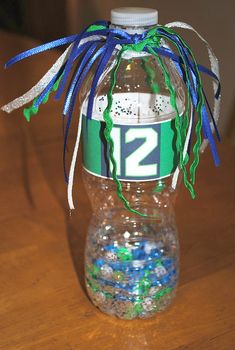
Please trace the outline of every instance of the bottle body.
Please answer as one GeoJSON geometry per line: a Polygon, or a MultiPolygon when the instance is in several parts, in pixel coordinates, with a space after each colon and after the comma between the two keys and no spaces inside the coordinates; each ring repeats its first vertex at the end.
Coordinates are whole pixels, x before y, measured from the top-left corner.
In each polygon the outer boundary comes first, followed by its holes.
{"type": "Polygon", "coordinates": [[[173,209],[167,193],[160,195],[154,192],[153,182],[138,184],[138,188],[133,189],[130,183],[125,183],[123,194],[128,198],[132,198],[134,208],[141,210],[149,216],[145,217],[130,213],[121,204],[115,203],[115,186],[112,180],[100,179],[99,184],[95,177],[84,171],[83,177],[88,193],[92,193],[96,186],[96,191],[90,197],[93,208],[93,214],[88,231],[85,258],[85,275],[88,294],[94,304],[102,311],[123,319],[146,318],[151,317],[168,306],[174,296],[177,285],[179,272],[179,248],[177,231],[173,209]],[[134,198],[133,193],[138,193],[138,198],[134,198]]]}
{"type": "MultiPolygon", "coordinates": [[[[114,153],[117,163],[117,175],[122,186],[122,192],[131,207],[147,216],[140,216],[127,210],[118,196],[115,183],[112,179],[112,165],[109,158],[109,148],[103,136],[104,129],[103,112],[107,105],[107,95],[112,79],[111,73],[116,57],[112,58],[100,82],[96,94],[91,126],[89,120],[84,128],[89,127],[83,134],[83,179],[92,207],[93,213],[88,232],[85,256],[85,275],[88,294],[93,303],[102,311],[124,319],[147,318],[166,308],[175,294],[179,273],[179,245],[173,205],[176,193],[171,189],[172,174],[177,166],[178,156],[174,148],[175,140],[174,118],[175,112],[170,103],[170,94],[166,86],[164,75],[156,58],[146,53],[127,52],[121,61],[113,94],[113,106],[111,112],[114,125],[111,135],[114,141],[114,153]],[[99,139],[99,143],[91,144],[93,139],[99,139]]],[[[185,96],[182,83],[170,60],[164,59],[175,89],[178,110],[183,114],[185,96]]],[[[86,99],[92,80],[92,76],[87,80],[82,98],[84,109],[86,109],[86,99]]]]}

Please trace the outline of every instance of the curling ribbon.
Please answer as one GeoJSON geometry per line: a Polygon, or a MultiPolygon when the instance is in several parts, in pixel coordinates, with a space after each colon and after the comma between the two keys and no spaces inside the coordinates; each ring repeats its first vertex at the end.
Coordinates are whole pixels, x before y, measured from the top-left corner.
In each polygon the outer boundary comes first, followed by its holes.
{"type": "MultiPolygon", "coordinates": [[[[114,155],[114,143],[111,136],[113,124],[111,114],[113,89],[116,83],[116,77],[123,53],[128,51],[145,52],[155,56],[163,73],[166,86],[170,93],[170,102],[176,113],[175,121],[176,131],[176,144],[180,157],[179,164],[173,175],[172,188],[176,187],[179,171],[182,170],[185,184],[194,198],[195,196],[194,186],[195,180],[195,174],[199,161],[199,150],[203,151],[209,142],[215,165],[219,166],[219,159],[213,135],[214,130],[219,140],[219,134],[216,126],[219,116],[220,94],[220,86],[218,61],[207,41],[195,30],[190,25],[180,22],[173,22],[163,26],[159,25],[141,34],[130,34],[122,30],[111,27],[109,22],[99,21],[84,29],[81,33],[53,41],[22,53],[14,57],[6,63],[6,68],[22,60],[45,51],[65,45],[70,45],[50,69],[33,88],[20,97],[2,107],[8,114],[30,102],[34,101],[31,107],[27,108],[25,115],[29,121],[31,114],[36,114],[41,103],[45,103],[50,93],[58,88],[55,98],[59,99],[64,91],[68,82],[63,111],[63,116],[67,118],[64,145],[64,166],[65,178],[68,183],[68,200],[70,209],[74,209],[72,193],[74,174],[82,127],[81,114],[78,124],[78,130],[69,175],[67,175],[66,164],[66,146],[77,95],[87,75],[94,63],[98,62],[95,70],[87,105],[87,118],[91,119],[97,86],[115,50],[117,50],[117,55],[113,56],[111,76],[111,83],[107,98],[108,103],[103,115],[106,124],[104,135],[110,147],[110,158],[113,165],[112,177],[117,187],[117,194],[127,209],[142,216],[143,214],[132,209],[122,192],[122,185],[116,175],[116,161],[114,155]],[[182,38],[172,28],[192,29],[207,47],[211,68],[211,70],[197,63],[190,48],[182,38]],[[186,110],[182,121],[177,108],[176,94],[162,57],[170,58],[184,81],[187,89],[187,103],[186,110]],[[200,71],[213,79],[214,103],[213,113],[208,101],[201,80],[200,71]],[[187,171],[187,165],[190,160],[189,148],[190,144],[192,148],[192,159],[187,171]],[[195,125],[196,142],[192,145],[192,135],[195,125]],[[76,62],[76,68],[72,76],[71,71],[76,62]],[[204,141],[201,140],[201,133],[204,133],[204,141]],[[174,46],[174,51],[168,48],[174,46]]],[[[146,72],[151,80],[152,72],[146,72]]]]}
{"type": "MultiPolygon", "coordinates": [[[[208,108],[210,113],[213,117],[210,123],[210,127],[212,132],[216,131],[217,138],[220,140],[219,132],[218,131],[217,126],[219,118],[220,108],[220,101],[221,97],[220,92],[218,94],[218,88],[220,83],[219,81],[220,77],[219,70],[219,65],[218,60],[208,42],[190,25],[186,23],[177,21],[176,22],[172,22],[165,25],[165,27],[172,28],[177,28],[186,29],[194,32],[199,38],[206,46],[210,63],[211,69],[208,73],[213,73],[212,78],[213,76],[213,89],[215,97],[214,100],[214,105],[213,114],[205,94],[204,92],[204,97],[208,108]]],[[[192,125],[189,126],[187,137],[185,141],[184,158],[186,155],[190,139],[190,134],[192,130],[192,125]]],[[[180,171],[179,166],[178,166],[175,171],[173,175],[172,184],[172,188],[176,188],[178,176],[180,171]]],[[[203,153],[208,144],[208,140],[209,139],[205,138],[202,143],[199,150],[203,153]]],[[[205,108],[203,113],[206,113],[205,108]]]]}

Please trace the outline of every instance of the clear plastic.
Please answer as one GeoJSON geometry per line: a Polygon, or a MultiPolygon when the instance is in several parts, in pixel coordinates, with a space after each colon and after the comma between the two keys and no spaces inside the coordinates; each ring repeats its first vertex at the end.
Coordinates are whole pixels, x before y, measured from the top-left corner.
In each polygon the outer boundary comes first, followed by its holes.
{"type": "MultiPolygon", "coordinates": [[[[87,290],[91,300],[101,311],[123,319],[148,318],[165,309],[171,302],[177,287],[179,272],[179,246],[173,206],[176,194],[171,187],[172,175],[159,180],[143,182],[131,182],[122,181],[123,193],[133,208],[149,216],[143,217],[132,213],[125,209],[116,192],[116,186],[113,180],[95,176],[83,169],[83,179],[92,207],[93,213],[88,232],[85,256],[85,274],[87,290]]],[[[171,108],[169,91],[166,87],[163,73],[157,61],[153,56],[143,53],[128,52],[124,56],[119,69],[114,94],[121,94],[122,98],[131,93],[149,94],[150,100],[159,101],[157,106],[149,108],[149,112],[145,114],[146,106],[138,106],[138,112],[129,114],[113,112],[113,118],[115,122],[121,124],[133,118],[133,123],[149,123],[175,117],[175,111],[171,108]],[[153,83],[157,83],[158,91],[154,93],[153,83]],[[155,73],[149,80],[149,69],[155,73]]],[[[164,58],[164,63],[170,75],[171,82],[175,88],[178,107],[182,115],[185,102],[184,88],[180,77],[170,60],[164,58]]],[[[100,96],[106,96],[110,85],[110,73],[117,55],[116,51],[100,82],[96,94],[96,102],[100,96]]],[[[86,100],[92,79],[92,73],[85,83],[82,98],[82,103],[86,100]]],[[[98,119],[102,118],[102,113],[100,117],[94,114],[94,118],[98,119]]],[[[97,111],[101,111],[98,104],[97,111]]]]}

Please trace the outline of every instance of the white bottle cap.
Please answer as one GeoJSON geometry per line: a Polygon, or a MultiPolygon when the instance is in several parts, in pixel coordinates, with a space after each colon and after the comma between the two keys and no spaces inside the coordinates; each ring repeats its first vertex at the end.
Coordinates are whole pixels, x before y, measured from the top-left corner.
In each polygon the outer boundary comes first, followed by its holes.
{"type": "Polygon", "coordinates": [[[129,26],[141,26],[139,27],[152,26],[157,25],[158,21],[158,11],[154,9],[135,7],[121,7],[123,8],[112,9],[111,12],[111,23],[114,25],[119,25],[128,27],[129,26]]]}

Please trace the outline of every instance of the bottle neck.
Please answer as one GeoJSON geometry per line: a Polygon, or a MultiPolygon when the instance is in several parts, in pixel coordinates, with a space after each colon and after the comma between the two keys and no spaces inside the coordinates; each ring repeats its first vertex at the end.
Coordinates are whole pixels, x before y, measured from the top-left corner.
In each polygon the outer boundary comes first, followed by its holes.
{"type": "Polygon", "coordinates": [[[123,30],[127,32],[129,34],[141,34],[146,31],[149,30],[155,26],[147,26],[143,27],[137,26],[128,26],[116,25],[111,23],[110,28],[123,30]]]}
{"type": "MultiPolygon", "coordinates": [[[[110,28],[115,29],[123,30],[129,34],[141,34],[156,26],[143,26],[145,27],[137,26],[128,26],[116,25],[111,23],[110,28]]],[[[149,56],[150,54],[146,52],[140,52],[130,51],[126,51],[122,56],[123,59],[129,59],[135,57],[149,56]]],[[[119,47],[118,49],[120,49],[119,47]]]]}

